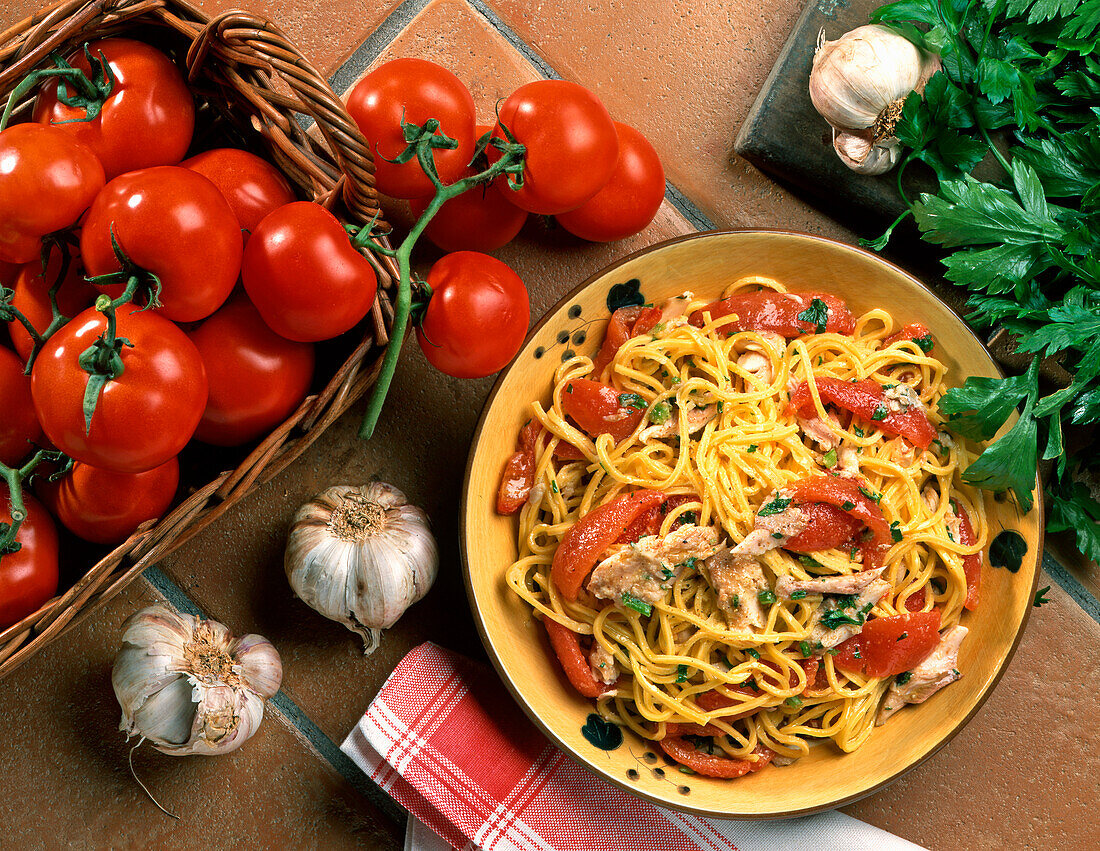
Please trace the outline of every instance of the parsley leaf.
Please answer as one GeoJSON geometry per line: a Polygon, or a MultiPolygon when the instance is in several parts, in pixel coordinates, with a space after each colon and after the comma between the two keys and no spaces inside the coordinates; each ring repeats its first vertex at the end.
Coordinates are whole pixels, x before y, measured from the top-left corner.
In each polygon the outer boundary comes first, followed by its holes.
{"type": "Polygon", "coordinates": [[[814,325],[817,333],[824,333],[826,329],[829,315],[829,309],[825,302],[818,298],[814,298],[811,303],[810,307],[796,315],[798,319],[814,325]]]}
{"type": "Polygon", "coordinates": [[[648,616],[652,615],[652,605],[628,593],[623,592],[621,596],[621,601],[623,606],[638,612],[643,615],[648,616]]]}
{"type": "Polygon", "coordinates": [[[789,507],[793,501],[793,498],[785,498],[777,496],[773,501],[762,506],[757,513],[758,517],[774,515],[781,513],[789,507]]]}

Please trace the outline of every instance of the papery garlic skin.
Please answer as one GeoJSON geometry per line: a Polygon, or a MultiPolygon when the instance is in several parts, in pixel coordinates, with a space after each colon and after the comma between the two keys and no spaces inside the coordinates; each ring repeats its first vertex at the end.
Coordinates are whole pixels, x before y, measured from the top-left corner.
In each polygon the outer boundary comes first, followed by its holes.
{"type": "Polygon", "coordinates": [[[833,146],[838,156],[847,167],[857,173],[865,175],[878,175],[889,171],[897,162],[901,153],[899,140],[892,136],[872,142],[870,133],[861,134],[838,131],[834,128],[833,146]]]}
{"type": "Polygon", "coordinates": [[[398,488],[376,481],[363,487],[341,486],[330,488],[301,507],[293,520],[284,559],[285,572],[296,595],[322,615],[339,622],[363,637],[366,655],[379,647],[380,631],[393,625],[408,607],[422,598],[434,582],[438,569],[438,550],[425,513],[410,503],[398,488]]]}
{"type": "Polygon", "coordinates": [[[282,665],[278,652],[266,639],[253,633],[236,640],[222,623],[177,613],[159,604],[135,612],[123,625],[122,645],[112,669],[112,684],[122,710],[121,731],[149,739],[159,751],[173,755],[217,755],[235,750],[256,732],[262,720],[264,700],[278,692],[282,677],[282,665]]]}
{"type": "Polygon", "coordinates": [[[834,41],[824,41],[824,30],[814,57],[808,90],[814,107],[834,128],[834,148],[848,167],[863,174],[880,174],[890,169],[897,161],[899,152],[893,134],[905,100],[913,91],[921,93],[929,79],[941,66],[939,57],[923,51],[903,36],[888,27],[873,24],[856,28],[834,41]],[[860,139],[867,139],[866,154],[860,139]],[[845,133],[857,138],[838,138],[845,133]]]}

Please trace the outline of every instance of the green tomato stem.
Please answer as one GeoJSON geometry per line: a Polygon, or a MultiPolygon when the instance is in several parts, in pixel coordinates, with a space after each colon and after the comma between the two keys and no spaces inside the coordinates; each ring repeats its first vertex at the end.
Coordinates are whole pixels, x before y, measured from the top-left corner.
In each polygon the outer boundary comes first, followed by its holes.
{"type": "Polygon", "coordinates": [[[86,92],[90,86],[93,94],[95,93],[94,87],[84,74],[78,69],[70,67],[43,69],[31,72],[18,84],[9,97],[3,113],[0,117],[0,131],[6,129],[11,115],[18,100],[35,88],[43,79],[54,77],[60,77],[86,92]]]}
{"type": "MultiPolygon", "coordinates": [[[[412,305],[411,258],[413,247],[430,221],[445,203],[477,185],[487,183],[523,161],[525,147],[517,143],[503,145],[501,158],[482,172],[445,186],[437,176],[428,138],[424,138],[417,146],[417,158],[425,173],[436,188],[436,193],[424,212],[392,255],[397,262],[399,276],[392,331],[379,374],[358,433],[360,439],[368,439],[372,436],[395,373],[412,305]]],[[[389,253],[384,249],[379,253],[389,253]]]]}
{"type": "Polygon", "coordinates": [[[18,551],[22,546],[16,539],[19,529],[26,518],[26,510],[22,492],[22,482],[28,478],[38,464],[44,460],[55,460],[63,457],[62,453],[52,450],[38,450],[23,467],[10,467],[0,462],[0,476],[7,486],[10,508],[11,524],[0,522],[0,557],[18,551]]]}

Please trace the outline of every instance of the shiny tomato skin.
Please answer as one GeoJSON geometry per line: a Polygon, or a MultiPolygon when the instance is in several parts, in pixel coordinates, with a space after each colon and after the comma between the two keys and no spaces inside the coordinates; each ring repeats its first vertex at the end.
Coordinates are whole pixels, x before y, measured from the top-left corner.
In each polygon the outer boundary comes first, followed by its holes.
{"type": "Polygon", "coordinates": [[[377,277],[369,261],[355,249],[343,227],[333,214],[319,205],[311,202],[293,202],[275,210],[262,221],[249,241],[242,265],[242,281],[250,299],[270,328],[286,339],[301,342],[313,342],[332,338],[352,328],[366,316],[374,301],[377,289],[377,277]]]}
{"type": "MultiPolygon", "coordinates": [[[[22,495],[26,516],[16,535],[16,541],[22,545],[17,552],[0,555],[0,630],[18,622],[34,612],[56,595],[59,581],[58,556],[58,539],[55,525],[46,508],[24,489],[22,495]]],[[[0,523],[11,523],[11,508],[7,486],[0,482],[0,523]]]]}
{"type": "Polygon", "coordinates": [[[234,213],[242,230],[245,244],[261,220],[279,207],[297,200],[293,190],[281,172],[265,160],[247,151],[231,148],[220,148],[203,152],[183,161],[180,165],[204,176],[218,188],[234,213]]]}
{"type": "Polygon", "coordinates": [[[41,236],[72,226],[93,201],[105,183],[103,167],[91,149],[61,129],[33,124],[17,124],[0,132],[0,209],[0,262],[23,264],[39,259],[42,247],[41,236]]]}
{"type": "Polygon", "coordinates": [[[434,195],[434,187],[415,158],[401,165],[390,162],[407,148],[401,128],[402,122],[423,125],[429,118],[440,121],[439,132],[458,141],[458,148],[433,150],[437,173],[445,185],[460,178],[473,156],[475,145],[475,108],[472,97],[464,84],[450,71],[432,62],[416,58],[401,58],[384,63],[364,77],[352,90],[347,101],[348,111],[369,143],[374,160],[377,191],[392,197],[406,199],[434,195]]]}
{"type": "MultiPolygon", "coordinates": [[[[44,278],[40,261],[34,261],[20,267],[12,286],[13,292],[12,303],[31,323],[39,333],[45,332],[52,320],[52,311],[49,299],[49,292],[60,269],[60,255],[52,250],[44,278]]],[[[98,292],[84,279],[83,267],[78,257],[73,257],[56,295],[59,309],[64,316],[71,318],[92,304],[98,292]]],[[[13,346],[25,362],[33,350],[33,340],[20,322],[12,322],[8,324],[13,346]]]]}
{"type": "Polygon", "coordinates": [[[641,132],[625,124],[614,122],[618,142],[618,157],[613,171],[606,185],[590,199],[575,209],[558,215],[557,220],[568,232],[588,241],[605,242],[623,239],[638,233],[650,224],[659,209],[665,195],[665,175],[659,156],[652,145],[641,132]]]}
{"type": "Polygon", "coordinates": [[[480,378],[497,372],[510,362],[517,352],[527,333],[530,308],[527,290],[519,276],[507,265],[491,256],[475,252],[456,252],[444,256],[432,266],[426,279],[433,292],[421,325],[417,329],[417,340],[429,362],[442,372],[460,378],[480,378]]]}
{"type": "MultiPolygon", "coordinates": [[[[217,188],[201,174],[178,166],[160,166],[122,174],[108,183],[92,203],[81,233],[81,253],[89,277],[119,271],[121,266],[111,244],[111,230],[120,247],[135,265],[158,276],[161,286],[159,315],[177,322],[196,321],[210,315],[228,298],[240,272],[243,246],[240,228],[235,215],[217,188]]],[[[100,287],[114,298],[122,294],[123,284],[100,287]]]]}
{"type": "MultiPolygon", "coordinates": [[[[45,83],[35,103],[32,120],[41,124],[52,124],[71,134],[92,149],[102,163],[108,180],[126,172],[153,166],[179,163],[189,147],[194,129],[194,101],[184,76],[165,54],[143,42],[121,38],[110,38],[90,43],[89,48],[94,56],[104,55],[116,80],[114,89],[97,116],[88,122],[86,109],[67,106],[58,99],[58,84],[52,80],[45,83]]],[[[90,67],[82,49],[67,58],[71,65],[87,73],[90,67]]]]}
{"type": "Polygon", "coordinates": [[[766,289],[754,292],[739,292],[705,306],[689,315],[689,322],[697,327],[704,327],[703,314],[709,312],[712,320],[735,314],[737,318],[721,327],[726,334],[745,330],[766,331],[779,334],[789,339],[818,332],[818,326],[813,322],[800,316],[813,305],[815,299],[825,303],[827,315],[824,332],[850,335],[855,330],[855,318],[842,299],[827,293],[811,291],[782,293],[766,289]]]}
{"type": "Polygon", "coordinates": [[[23,374],[25,362],[8,348],[0,346],[0,408],[3,412],[0,422],[0,463],[10,466],[14,466],[32,452],[35,444],[41,439],[42,434],[32,402],[30,377],[23,374]]]}
{"type": "Polygon", "coordinates": [[[93,308],[81,313],[52,337],[36,360],[32,374],[32,392],[36,413],[49,440],[72,459],[117,472],[136,473],[155,468],[179,453],[192,436],[204,410],[207,396],[207,381],[201,355],[182,330],[156,313],[126,304],[117,310],[117,334],[134,344],[121,350],[123,372],[104,386],[91,421],[90,431],[86,431],[82,403],[89,375],[80,368],[78,358],[106,328],[106,318],[93,308]]]}
{"type": "Polygon", "coordinates": [[[35,490],[64,527],[83,540],[101,544],[115,544],[124,541],[144,522],[162,516],[171,504],[179,484],[179,462],[175,455],[161,465],[140,473],[119,473],[76,462],[68,473],[55,482],[39,482],[35,490]]]}
{"type": "Polygon", "coordinates": [[[633,433],[646,414],[646,410],[621,403],[622,392],[613,386],[582,378],[569,381],[561,395],[562,411],[574,420],[581,429],[594,439],[603,433],[610,434],[616,443],[633,433]]]}
{"type": "Polygon", "coordinates": [[[243,294],[239,294],[188,334],[204,361],[209,387],[207,405],[195,434],[196,439],[219,446],[236,446],[260,437],[285,420],[297,407],[308,391],[313,376],[315,357],[313,344],[287,340],[270,329],[255,308],[243,294]]]}
{"type": "Polygon", "coordinates": [[[866,674],[871,677],[893,676],[909,670],[929,655],[939,641],[940,612],[934,609],[928,612],[911,612],[888,617],[872,618],[864,624],[862,632],[838,645],[834,663],[842,670],[866,674]]]}
{"type": "MultiPolygon", "coordinates": [[[[579,207],[594,196],[606,185],[614,170],[618,155],[618,140],[613,122],[606,109],[594,93],[574,83],[560,80],[539,80],[522,86],[510,95],[499,108],[495,137],[506,138],[500,126],[508,128],[516,140],[527,147],[522,188],[505,196],[518,207],[536,214],[557,215],[579,207]]],[[[492,162],[499,158],[500,153],[490,146],[487,152],[492,162]]]]}

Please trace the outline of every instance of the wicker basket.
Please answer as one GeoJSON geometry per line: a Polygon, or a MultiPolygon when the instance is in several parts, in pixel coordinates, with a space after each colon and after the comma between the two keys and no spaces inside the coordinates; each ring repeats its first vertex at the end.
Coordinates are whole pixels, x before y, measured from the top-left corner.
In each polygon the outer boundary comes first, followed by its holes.
{"type": "MultiPolygon", "coordinates": [[[[270,21],[242,12],[230,11],[213,19],[182,0],[67,0],[47,8],[0,34],[0,94],[4,101],[28,71],[47,65],[52,50],[67,55],[88,40],[129,33],[153,42],[185,64],[200,116],[211,110],[264,153],[296,186],[300,196],[318,201],[348,223],[361,224],[380,214],[368,144],[325,80],[270,21]],[[314,120],[308,132],[297,119],[300,115],[314,120]]],[[[379,278],[379,293],[361,341],[320,393],[309,397],[235,468],[196,490],[164,518],[148,523],[92,567],[65,592],[22,621],[0,632],[0,678],[108,601],[143,571],[183,544],[247,494],[291,463],[367,390],[375,380],[393,316],[389,296],[398,272],[390,259],[372,260],[379,278]]]]}

